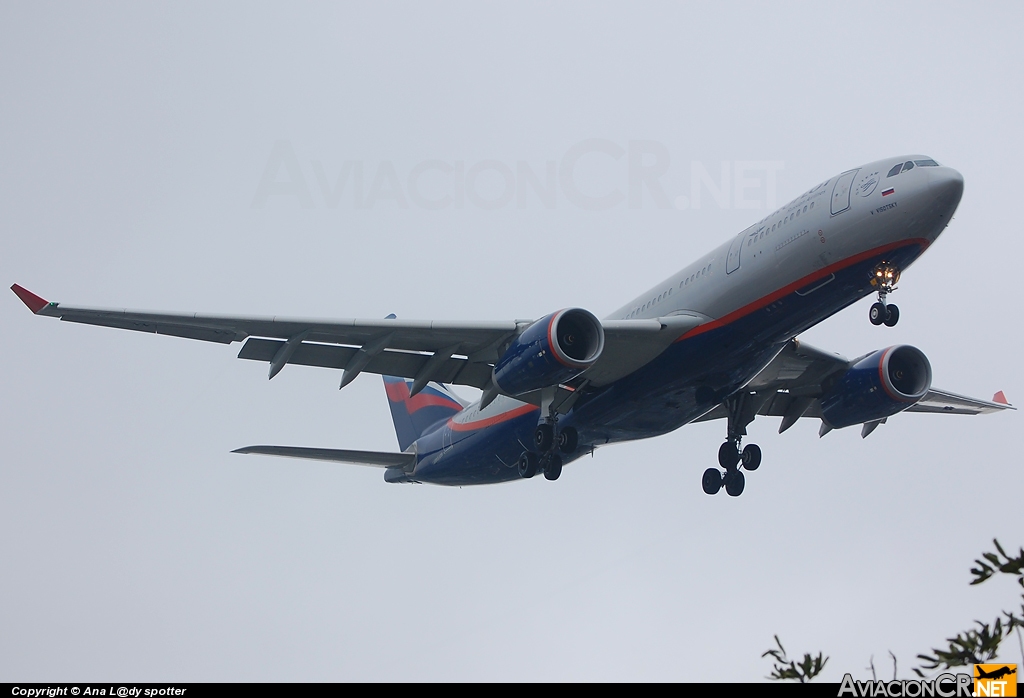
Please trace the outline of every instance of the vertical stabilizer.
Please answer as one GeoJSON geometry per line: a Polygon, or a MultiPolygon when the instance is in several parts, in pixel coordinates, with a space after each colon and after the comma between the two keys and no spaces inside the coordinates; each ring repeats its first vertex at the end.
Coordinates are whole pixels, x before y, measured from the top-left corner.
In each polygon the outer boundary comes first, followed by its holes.
{"type": "Polygon", "coordinates": [[[417,395],[410,397],[411,381],[399,377],[383,376],[384,383],[400,448],[403,452],[434,425],[455,415],[465,407],[464,403],[440,384],[431,382],[417,395]]]}

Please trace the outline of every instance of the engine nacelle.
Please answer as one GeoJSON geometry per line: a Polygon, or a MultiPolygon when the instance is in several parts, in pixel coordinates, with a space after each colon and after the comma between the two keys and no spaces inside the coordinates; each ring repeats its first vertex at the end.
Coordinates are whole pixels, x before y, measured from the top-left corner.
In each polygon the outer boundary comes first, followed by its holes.
{"type": "Polygon", "coordinates": [[[830,427],[837,428],[879,420],[905,410],[923,398],[930,388],[932,373],[929,361],[920,349],[907,345],[901,345],[879,350],[858,361],[820,398],[823,418],[830,427]]]}
{"type": "Polygon", "coordinates": [[[493,382],[503,394],[517,395],[572,380],[596,362],[604,348],[604,330],[599,320],[591,312],[577,308],[570,308],[553,313],[535,322],[519,335],[495,366],[492,373],[493,382]]]}

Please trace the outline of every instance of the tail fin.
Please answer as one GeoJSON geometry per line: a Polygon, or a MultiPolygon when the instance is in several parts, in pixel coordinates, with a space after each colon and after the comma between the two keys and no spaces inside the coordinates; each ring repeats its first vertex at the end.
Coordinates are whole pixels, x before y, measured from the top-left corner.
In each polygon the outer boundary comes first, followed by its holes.
{"type": "Polygon", "coordinates": [[[433,425],[456,414],[465,407],[465,403],[448,391],[442,384],[431,382],[418,395],[410,397],[410,389],[412,382],[400,377],[384,376],[383,380],[391,411],[400,449],[404,451],[433,425]]]}

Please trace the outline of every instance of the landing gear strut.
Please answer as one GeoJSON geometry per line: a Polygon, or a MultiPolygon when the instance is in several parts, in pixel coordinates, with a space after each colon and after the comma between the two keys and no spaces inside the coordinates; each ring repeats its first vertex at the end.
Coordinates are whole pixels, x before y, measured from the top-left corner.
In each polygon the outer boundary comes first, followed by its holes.
{"type": "Polygon", "coordinates": [[[702,486],[704,492],[710,495],[716,494],[724,487],[729,495],[735,497],[743,492],[745,485],[745,477],[742,470],[755,471],[761,464],[761,449],[754,444],[741,445],[742,437],[746,435],[746,427],[752,420],[768,396],[760,396],[756,393],[742,392],[729,398],[723,403],[728,412],[727,440],[719,447],[718,457],[719,463],[725,472],[715,468],[709,468],[703,473],[702,486]]]}
{"type": "Polygon", "coordinates": [[[900,277],[900,270],[893,264],[883,260],[872,270],[870,283],[877,288],[878,301],[871,306],[869,313],[869,319],[873,325],[885,325],[891,327],[896,325],[899,319],[899,309],[896,305],[886,303],[887,295],[897,289],[895,285],[900,277]]]}
{"type": "Polygon", "coordinates": [[[524,478],[531,478],[541,469],[547,480],[557,480],[561,473],[563,463],[561,454],[570,455],[577,450],[579,441],[578,432],[572,427],[558,428],[558,414],[549,404],[545,406],[542,401],[542,413],[547,413],[547,417],[534,429],[532,449],[523,452],[518,463],[519,475],[524,478]]]}

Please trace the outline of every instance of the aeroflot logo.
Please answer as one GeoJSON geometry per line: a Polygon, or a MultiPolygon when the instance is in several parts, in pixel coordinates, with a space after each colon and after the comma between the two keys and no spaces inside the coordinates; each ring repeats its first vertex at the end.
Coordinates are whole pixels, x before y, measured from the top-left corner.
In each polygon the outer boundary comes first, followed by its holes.
{"type": "Polygon", "coordinates": [[[1016,664],[974,664],[973,675],[944,673],[931,680],[857,681],[848,673],[844,676],[837,697],[850,696],[854,698],[965,698],[1012,697],[1017,695],[1016,664]]]}
{"type": "Polygon", "coordinates": [[[699,209],[705,207],[775,210],[777,174],[785,168],[782,161],[725,161],[709,164],[694,160],[675,168],[668,147],[655,140],[631,140],[623,144],[604,139],[588,139],[570,146],[559,158],[541,161],[486,159],[471,161],[460,159],[428,159],[408,165],[391,161],[348,160],[331,162],[301,156],[289,140],[278,140],[273,146],[259,178],[251,208],[297,204],[301,208],[402,209],[416,208],[426,210],[473,208],[484,210],[567,206],[596,211],[623,208],[699,209]]]}

